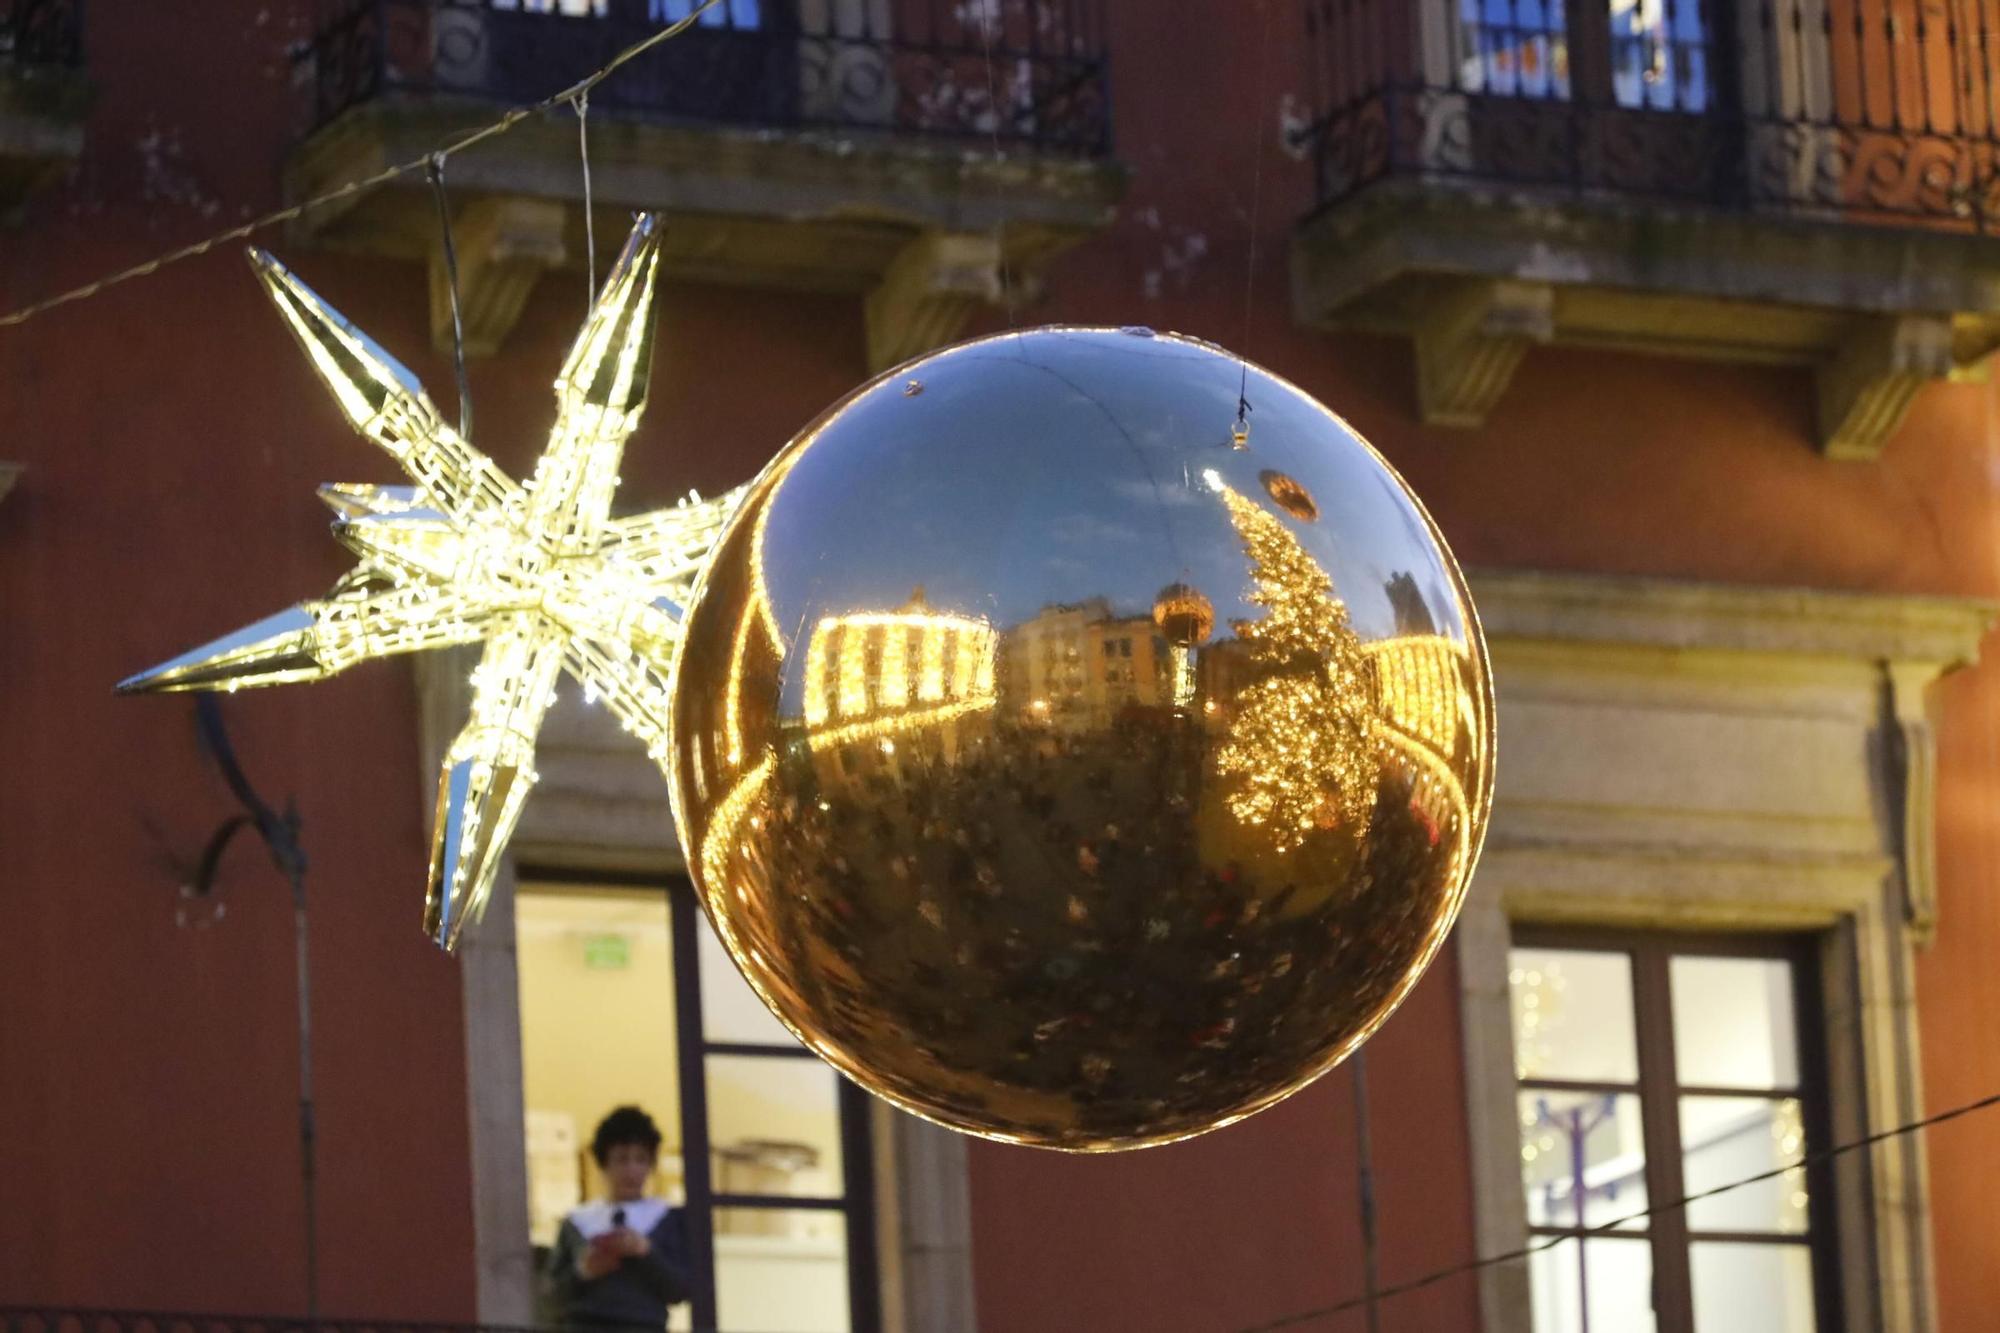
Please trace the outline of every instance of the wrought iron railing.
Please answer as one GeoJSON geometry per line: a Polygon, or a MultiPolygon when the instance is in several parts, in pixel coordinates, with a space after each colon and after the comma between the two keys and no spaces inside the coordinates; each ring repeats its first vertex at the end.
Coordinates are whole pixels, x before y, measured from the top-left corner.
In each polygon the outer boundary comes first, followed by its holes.
{"type": "MultiPolygon", "coordinates": [[[[0,1305],[0,1333],[558,1333],[562,1330],[530,1327],[331,1317],[258,1316],[0,1305]]],[[[700,1327],[694,1333],[779,1333],[774,1330],[727,1330],[700,1327]]]]}
{"type": "Polygon", "coordinates": [[[0,1305],[0,1333],[532,1333],[532,1330],[464,1324],[334,1318],[279,1317],[0,1305]]]}
{"type": "MultiPolygon", "coordinates": [[[[1107,150],[1109,133],[1103,0],[723,0],[692,30],[633,61],[591,92],[591,109],[642,118],[771,128],[894,133],[1019,144],[1086,156],[1107,150]]],[[[700,0],[338,0],[302,55],[316,128],[360,103],[392,94],[455,96],[513,104],[539,99],[582,77],[663,24],[687,15],[700,0]]]]}
{"type": "Polygon", "coordinates": [[[1322,209],[1396,176],[1521,188],[1524,193],[1631,196],[1710,207],[1803,213],[1879,222],[2000,230],[2000,13],[1993,4],[1911,4],[1901,0],[1567,0],[1304,0],[1315,87],[1315,117],[1298,141],[1312,153],[1322,209]]]}
{"type": "Polygon", "coordinates": [[[75,67],[82,61],[82,0],[0,0],[0,67],[75,67]]]}

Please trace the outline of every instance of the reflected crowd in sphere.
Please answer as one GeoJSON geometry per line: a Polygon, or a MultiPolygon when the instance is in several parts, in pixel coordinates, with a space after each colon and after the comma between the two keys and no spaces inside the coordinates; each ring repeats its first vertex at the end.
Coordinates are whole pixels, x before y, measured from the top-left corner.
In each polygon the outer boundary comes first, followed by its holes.
{"type": "Polygon", "coordinates": [[[753,487],[721,542],[686,626],[674,704],[675,803],[691,871],[720,936],[757,992],[802,1039],[869,1090],[947,1126],[1018,1143],[1093,1152],[1171,1141],[1253,1114],[1325,1072],[1374,1031],[1413,985],[1449,930],[1478,850],[1491,788],[1492,721],[1485,651],[1457,567],[1403,483],[1342,421],[1292,386],[1200,342],[1142,331],[1044,330],[951,348],[858,391],[797,440],[753,487]],[[1255,417],[1247,442],[1232,438],[1240,381],[1255,417]]]}

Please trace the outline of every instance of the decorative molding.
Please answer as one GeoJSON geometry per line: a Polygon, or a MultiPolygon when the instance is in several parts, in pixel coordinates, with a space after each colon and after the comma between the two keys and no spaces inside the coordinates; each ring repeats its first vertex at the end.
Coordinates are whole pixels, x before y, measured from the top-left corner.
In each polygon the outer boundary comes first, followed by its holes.
{"type": "MultiPolygon", "coordinates": [[[[483,198],[468,205],[454,222],[454,241],[459,273],[459,298],[467,357],[488,357],[497,353],[514,327],[529,295],[544,272],[563,266],[567,257],[564,240],[568,212],[562,203],[520,198],[483,198]]],[[[433,242],[428,258],[432,346],[441,352],[453,349],[454,333],[449,276],[440,240],[433,242]]]]}
{"type": "Polygon", "coordinates": [[[1004,299],[1006,276],[1002,247],[996,235],[931,232],[912,239],[890,264],[880,284],[865,298],[865,315],[870,369],[881,372],[954,341],[978,307],[1000,303],[1004,299]]]}
{"type": "MultiPolygon", "coordinates": [[[[1503,757],[1487,846],[1455,934],[1479,1252],[1511,1251],[1526,1242],[1507,979],[1509,929],[1514,921],[1649,928],[1812,931],[1823,940],[1824,1014],[1837,1058],[1830,1084],[1839,1134],[1850,1138],[1922,1115],[1912,951],[1935,927],[1935,858],[1932,840],[1937,678],[1972,659],[2000,610],[1990,603],[1506,571],[1475,571],[1468,577],[1491,646],[1503,757]]],[[[1837,1184],[1848,1330],[1934,1333],[1926,1169],[1921,1144],[1907,1141],[1842,1166],[1837,1184]]],[[[1532,1327],[1525,1265],[1496,1265],[1480,1275],[1484,1327],[1491,1333],[1527,1333],[1532,1327]]]]}
{"type": "Polygon", "coordinates": [[[1935,674],[1928,663],[1883,663],[1883,787],[1888,805],[1886,821],[1896,835],[1895,850],[1905,917],[1914,945],[1924,949],[1933,942],[1938,924],[1936,869],[1936,736],[1939,725],[1937,697],[1928,687],[1935,674]]]}
{"type": "MultiPolygon", "coordinates": [[[[663,213],[662,274],[672,280],[865,297],[889,280],[891,268],[929,237],[997,238],[1011,275],[1040,275],[1055,255],[1110,226],[1129,175],[1117,162],[1023,149],[1002,156],[968,154],[948,135],[782,133],[717,125],[675,124],[612,116],[591,121],[593,203],[601,225],[639,208],[663,213]]],[[[574,125],[532,117],[506,135],[453,158],[451,184],[469,226],[478,207],[528,208],[537,220],[519,229],[518,264],[493,279],[489,344],[503,335],[540,264],[580,268],[587,250],[574,125]]],[[[292,200],[328,193],[377,172],[383,162],[413,159],[484,121],[477,102],[386,95],[353,106],[292,149],[283,168],[283,193],[292,200]]],[[[436,204],[419,174],[311,210],[288,227],[293,243],[434,263],[436,204]]],[[[883,357],[913,342],[890,328],[883,357]]],[[[433,334],[450,324],[433,303],[433,334]]]]}
{"type": "Polygon", "coordinates": [[[1529,345],[1549,342],[1554,332],[1554,289],[1547,283],[1474,279],[1447,283],[1422,304],[1413,333],[1417,371],[1420,417],[1426,424],[1479,428],[1510,384],[1513,376],[1529,345]]]}
{"type": "Polygon", "coordinates": [[[1933,662],[1940,670],[1974,661],[1982,638],[2000,616],[2000,603],[1964,598],[1905,596],[1514,570],[1473,570],[1467,576],[1488,637],[1521,640],[1555,640],[1734,653],[1791,654],[1875,661],[1894,660],[1933,662]]]}
{"type": "Polygon", "coordinates": [[[1905,417],[1919,390],[1929,382],[1949,380],[1957,369],[1952,320],[1927,314],[1863,319],[1816,371],[1819,444],[1828,458],[1856,461],[1876,460],[1905,417]]]}

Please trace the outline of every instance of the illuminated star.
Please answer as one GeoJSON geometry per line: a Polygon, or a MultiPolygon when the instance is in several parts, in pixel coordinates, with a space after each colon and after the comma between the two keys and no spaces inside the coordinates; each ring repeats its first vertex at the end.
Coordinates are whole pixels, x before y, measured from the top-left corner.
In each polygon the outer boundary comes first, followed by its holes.
{"type": "Polygon", "coordinates": [[[583,684],[662,760],[667,753],[668,673],[679,642],[683,605],[739,494],[616,520],[608,518],[623,449],[644,408],[651,358],[659,242],[657,219],[639,220],[556,379],[557,421],[531,481],[518,485],[441,418],[414,376],[265,252],[251,251],[253,267],[350,422],[398,462],[416,486],[328,485],[319,494],[335,514],[334,532],[362,561],[322,600],[305,602],[124,681],[120,692],[218,690],[325,678],[369,658],[483,640],[468,723],[447,751],[440,777],[424,930],[447,951],[482,910],[532,784],[535,739],[562,670],[583,684]]]}

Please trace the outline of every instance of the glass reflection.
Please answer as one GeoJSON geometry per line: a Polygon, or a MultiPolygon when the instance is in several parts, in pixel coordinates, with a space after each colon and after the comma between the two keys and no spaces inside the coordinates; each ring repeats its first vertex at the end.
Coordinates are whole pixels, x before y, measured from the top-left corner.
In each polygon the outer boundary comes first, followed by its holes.
{"type": "Polygon", "coordinates": [[[1216,445],[1235,409],[1240,363],[1190,339],[1057,329],[965,345],[858,394],[806,434],[758,481],[719,549],[681,649],[683,669],[720,688],[676,692],[676,796],[681,827],[715,926],[761,997],[816,1050],[863,1085],[920,1114],[980,1134],[1079,1150],[1168,1141],[1258,1110],[1326,1070],[1386,1018],[1435,951],[1456,912],[1490,796],[1491,718],[1485,658],[1457,570],[1403,484],[1337,418],[1283,381],[1252,371],[1257,430],[1243,452],[1216,445]]]}
{"type": "Polygon", "coordinates": [[[1619,1223],[1623,1229],[1645,1230],[1644,1220],[1628,1221],[1646,1210],[1645,1158],[1639,1100],[1636,1095],[1533,1091],[1517,1094],[1522,1135],[1522,1178],[1530,1225],[1581,1229],[1619,1223]]]}

